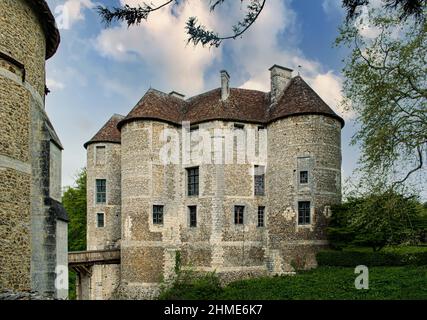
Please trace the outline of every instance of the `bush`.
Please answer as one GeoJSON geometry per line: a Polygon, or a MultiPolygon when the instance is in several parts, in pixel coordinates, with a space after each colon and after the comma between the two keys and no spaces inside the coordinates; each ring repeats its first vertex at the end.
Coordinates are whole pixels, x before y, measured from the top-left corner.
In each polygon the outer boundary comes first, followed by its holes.
{"type": "Polygon", "coordinates": [[[423,247],[418,250],[410,249],[406,250],[400,249],[390,249],[387,251],[377,252],[357,250],[347,250],[341,251],[327,250],[318,252],[316,258],[319,266],[331,266],[354,267],[358,265],[375,266],[396,266],[413,265],[418,266],[427,265],[427,250],[423,247]]]}
{"type": "Polygon", "coordinates": [[[159,296],[159,300],[201,300],[216,299],[222,292],[222,288],[218,277],[214,272],[205,274],[196,274],[192,271],[179,271],[176,279],[171,286],[164,288],[159,296]]]}

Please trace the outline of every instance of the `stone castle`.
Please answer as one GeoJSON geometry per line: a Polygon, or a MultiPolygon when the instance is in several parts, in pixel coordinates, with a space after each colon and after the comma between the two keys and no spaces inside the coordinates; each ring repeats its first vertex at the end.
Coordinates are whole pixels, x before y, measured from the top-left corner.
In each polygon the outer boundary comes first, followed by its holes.
{"type": "Polygon", "coordinates": [[[87,151],[87,252],[70,253],[70,266],[78,271],[77,289],[79,299],[152,298],[158,293],[160,282],[173,278],[178,257],[183,267],[201,272],[215,271],[223,282],[253,276],[291,273],[296,268],[308,268],[316,266],[315,253],[327,245],[325,229],[330,213],[330,205],[341,202],[341,132],[344,122],[309,86],[299,75],[293,78],[291,69],[275,65],[271,69],[271,92],[233,88],[229,86],[230,77],[226,71],[221,71],[221,87],[188,99],[174,91],[168,94],[150,88],[127,116],[114,115],[86,145],[87,151]],[[174,161],[164,161],[165,146],[173,140],[178,142],[165,152],[176,156],[174,161]],[[203,139],[203,157],[198,157],[201,149],[193,149],[203,139]]]}
{"type": "Polygon", "coordinates": [[[45,78],[45,61],[54,55],[60,43],[60,36],[53,16],[45,0],[0,0],[0,187],[0,290],[10,290],[21,292],[31,290],[52,298],[64,298],[68,297],[67,282],[67,229],[68,217],[61,203],[61,157],[62,145],[45,111],[45,95],[48,91],[45,78]],[[55,286],[57,266],[62,267],[63,277],[63,286],[55,286]]]}

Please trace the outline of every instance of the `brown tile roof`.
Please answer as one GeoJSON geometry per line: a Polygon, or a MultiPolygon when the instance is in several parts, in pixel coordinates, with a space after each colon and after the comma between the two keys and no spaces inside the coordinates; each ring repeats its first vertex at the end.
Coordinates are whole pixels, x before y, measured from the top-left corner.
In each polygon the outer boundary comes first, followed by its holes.
{"type": "Polygon", "coordinates": [[[304,114],[321,114],[335,118],[344,126],[344,120],[335,113],[314,91],[300,76],[296,76],[291,81],[280,98],[278,103],[272,105],[270,101],[270,93],[253,90],[231,88],[229,97],[225,101],[221,101],[221,89],[218,88],[185,100],[150,88],[143,97],[125,118],[118,123],[119,131],[124,124],[137,119],[154,119],[163,121],[180,126],[182,121],[189,121],[195,124],[202,122],[214,120],[225,120],[266,124],[286,117],[304,114]]]}
{"type": "Polygon", "coordinates": [[[114,114],[104,125],[94,136],[92,136],[94,137],[84,144],[85,149],[88,145],[94,143],[102,142],[117,143],[121,143],[121,134],[119,130],[117,128],[118,123],[125,118],[124,117],[124,116],[116,114],[114,114]]]}
{"type": "Polygon", "coordinates": [[[219,88],[194,97],[187,100],[187,109],[181,120],[190,121],[193,123],[198,123],[213,120],[228,120],[246,122],[265,123],[265,110],[269,103],[269,94],[264,92],[259,91],[235,88],[231,88],[229,97],[224,101],[221,100],[221,89],[219,88]]]}
{"type": "Polygon", "coordinates": [[[344,125],[344,120],[335,113],[318,95],[300,76],[296,76],[291,81],[288,86],[284,91],[277,104],[272,106],[271,107],[268,113],[268,123],[278,119],[295,115],[308,114],[321,114],[332,117],[340,121],[343,127],[344,125]]]}
{"type": "Polygon", "coordinates": [[[45,0],[27,0],[28,4],[33,8],[38,15],[45,34],[46,42],[46,60],[53,56],[56,52],[59,46],[60,40],[60,34],[58,28],[57,28],[55,19],[48,5],[45,0]]]}

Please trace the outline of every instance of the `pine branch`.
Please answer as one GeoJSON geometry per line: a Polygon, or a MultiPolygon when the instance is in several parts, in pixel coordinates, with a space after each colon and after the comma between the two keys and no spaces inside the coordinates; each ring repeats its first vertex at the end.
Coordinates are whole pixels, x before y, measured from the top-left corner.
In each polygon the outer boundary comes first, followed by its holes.
{"type": "MultiPolygon", "coordinates": [[[[232,39],[236,39],[249,29],[252,25],[257,19],[262,11],[264,7],[266,0],[251,0],[247,7],[247,13],[242,21],[240,21],[235,25],[233,27],[233,34],[229,36],[219,36],[219,34],[213,31],[207,30],[205,26],[197,24],[197,18],[193,17],[189,18],[186,25],[186,29],[189,36],[188,43],[192,42],[195,46],[201,42],[202,46],[208,45],[217,47],[225,40],[232,39]]],[[[223,3],[226,0],[216,0],[214,4],[211,6],[211,10],[215,9],[216,6],[223,3]]]]}
{"type": "Polygon", "coordinates": [[[105,7],[99,6],[96,9],[101,17],[105,25],[108,26],[114,21],[126,21],[128,26],[141,24],[142,20],[147,20],[150,13],[160,9],[171,4],[178,0],[169,0],[159,6],[155,7],[146,3],[137,7],[132,7],[128,5],[121,7],[115,7],[111,10],[105,7]]]}

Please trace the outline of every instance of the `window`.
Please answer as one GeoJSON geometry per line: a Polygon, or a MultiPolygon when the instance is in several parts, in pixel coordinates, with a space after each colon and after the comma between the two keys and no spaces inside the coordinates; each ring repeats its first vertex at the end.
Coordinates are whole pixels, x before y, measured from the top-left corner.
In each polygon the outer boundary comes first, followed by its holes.
{"type": "Polygon", "coordinates": [[[97,227],[99,228],[103,228],[104,226],[104,213],[97,213],[97,227]]]}
{"type": "Polygon", "coordinates": [[[96,203],[101,204],[107,203],[106,202],[106,180],[104,179],[97,179],[96,182],[96,203]]]}
{"type": "Polygon", "coordinates": [[[106,150],[105,146],[96,146],[95,156],[96,162],[97,165],[101,165],[105,164],[106,156],[106,150]]]}
{"type": "Polygon", "coordinates": [[[187,169],[188,185],[188,196],[197,196],[199,193],[199,168],[197,167],[193,168],[191,168],[187,169]]]}
{"type": "Polygon", "coordinates": [[[260,196],[264,195],[265,173],[265,167],[263,166],[257,166],[257,164],[254,168],[254,191],[255,195],[259,195],[260,196]]]}
{"type": "Polygon", "coordinates": [[[303,225],[310,224],[310,202],[308,201],[301,201],[303,202],[298,202],[298,223],[299,225],[303,225]]]}
{"type": "Polygon", "coordinates": [[[264,227],[264,215],[265,207],[263,206],[259,206],[258,209],[258,225],[256,226],[260,227],[264,227]]]}
{"type": "Polygon", "coordinates": [[[199,130],[199,125],[194,125],[190,126],[190,132],[193,132],[199,130]]]}
{"type": "Polygon", "coordinates": [[[234,220],[235,224],[243,224],[244,214],[244,206],[235,206],[234,209],[234,220]]]}
{"type": "Polygon", "coordinates": [[[266,128],[265,126],[261,125],[257,127],[258,131],[263,130],[267,129],[266,128]]]}
{"type": "Polygon", "coordinates": [[[195,206],[189,206],[189,226],[192,227],[197,227],[197,207],[195,206]]]}
{"type": "Polygon", "coordinates": [[[307,184],[308,182],[308,171],[300,171],[300,184],[307,184]]]}
{"type": "Polygon", "coordinates": [[[163,212],[164,206],[162,205],[154,205],[153,208],[153,224],[158,225],[162,225],[163,223],[163,212]]]}
{"type": "Polygon", "coordinates": [[[238,129],[243,130],[244,129],[244,125],[242,124],[235,123],[234,125],[234,129],[238,129]]]}

